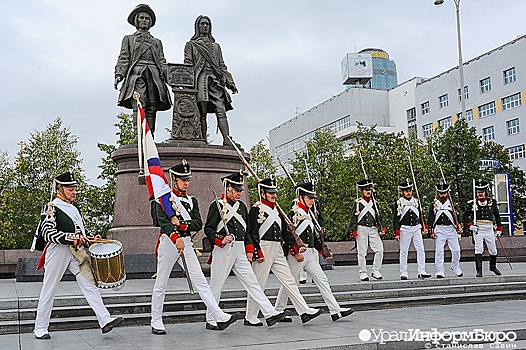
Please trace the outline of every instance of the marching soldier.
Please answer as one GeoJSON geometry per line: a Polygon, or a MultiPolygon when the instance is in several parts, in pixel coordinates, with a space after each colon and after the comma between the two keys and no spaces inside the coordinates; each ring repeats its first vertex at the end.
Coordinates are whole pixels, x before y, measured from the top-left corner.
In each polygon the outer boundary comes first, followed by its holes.
{"type": "Polygon", "coordinates": [[[53,179],[53,191],[57,195],[44,209],[32,244],[31,251],[38,250],[43,251],[37,270],[43,266],[45,270],[43,282],[38,304],[34,332],[35,338],[45,340],[51,338],[48,330],[56,289],[65,271],[69,269],[76,278],[78,284],[84,296],[95,313],[103,334],[108,333],[115,327],[119,326],[123,321],[123,317],[111,318],[109,313],[102,300],[99,290],[95,285],[94,275],[90,263],[90,259],[84,245],[89,242],[87,237],[83,218],[79,208],[75,203],[77,184],[71,172],[66,172],[53,179]]]}
{"type": "MultiPolygon", "coordinates": [[[[295,240],[284,221],[280,216],[276,207],[276,197],[277,189],[275,177],[272,176],[258,182],[258,191],[261,199],[254,204],[249,213],[250,233],[254,246],[254,257],[252,267],[262,289],[265,288],[270,271],[274,274],[286,289],[299,316],[309,314],[314,316],[301,318],[310,321],[316,314],[320,315],[321,311],[309,307],[301,295],[284,254],[283,245],[286,249],[294,247],[295,240]]],[[[254,326],[260,326],[264,325],[257,318],[259,308],[253,298],[248,295],[245,325],[254,326]]],[[[292,322],[292,318],[286,317],[281,322],[292,322]]],[[[305,251],[304,246],[299,252],[305,251]]]]}
{"type": "MultiPolygon", "coordinates": [[[[250,264],[254,259],[255,251],[252,236],[246,232],[250,232],[250,224],[248,220],[248,211],[246,205],[240,200],[244,184],[242,172],[238,172],[222,178],[225,193],[221,197],[210,204],[205,227],[205,233],[214,246],[212,253],[210,286],[217,302],[219,301],[223,285],[232,269],[250,296],[261,309],[268,327],[272,326],[286,316],[285,312],[278,312],[272,305],[259,284],[250,264]]],[[[215,322],[208,311],[207,314],[207,329],[214,329],[215,322]]]]}
{"type": "Polygon", "coordinates": [[[166,289],[171,271],[176,262],[183,267],[182,257],[186,260],[187,267],[190,281],[207,307],[207,311],[214,320],[219,331],[225,329],[238,319],[238,314],[229,315],[221,310],[202,271],[193,247],[191,233],[199,231],[202,227],[202,222],[197,199],[187,194],[192,175],[189,164],[184,158],[181,163],[176,165],[169,169],[172,186],[170,202],[176,214],[169,219],[163,208],[161,202],[157,200],[152,202],[152,216],[155,226],[160,227],[160,234],[156,245],[157,259],[157,276],[152,294],[151,327],[151,333],[163,336],[166,332],[162,319],[162,313],[166,289]]]}
{"type": "MultiPolygon", "coordinates": [[[[288,264],[293,275],[298,282],[301,269],[304,268],[314,280],[330,312],[333,321],[350,315],[355,311],[350,308],[341,308],[332,293],[327,276],[323,271],[316,256],[320,253],[323,255],[322,243],[315,231],[313,222],[309,212],[313,206],[314,201],[317,197],[312,182],[305,182],[297,185],[296,188],[297,200],[291,212],[292,222],[296,228],[296,232],[304,243],[308,247],[306,251],[301,253],[298,246],[295,244],[287,257],[288,264]]],[[[288,294],[285,288],[281,285],[276,301],[276,308],[279,310],[284,310],[286,306],[288,298],[288,294]]],[[[320,314],[323,310],[318,310],[316,314],[302,314],[301,319],[304,324],[320,314]]],[[[333,257],[323,257],[328,261],[333,257]]]]}
{"type": "Polygon", "coordinates": [[[490,257],[489,269],[497,275],[501,275],[500,270],[496,267],[497,251],[495,241],[497,236],[502,235],[502,223],[496,201],[488,196],[489,183],[479,178],[473,187],[476,193],[476,203],[472,200],[468,202],[468,206],[464,214],[465,220],[469,229],[472,231],[475,243],[475,252],[476,276],[482,278],[482,264],[483,242],[486,243],[490,257]],[[494,224],[497,226],[494,232],[494,224]]]}
{"type": "Polygon", "coordinates": [[[379,280],[383,278],[380,271],[382,265],[384,248],[380,236],[385,235],[386,229],[379,212],[379,208],[373,197],[372,199],[373,184],[370,179],[364,179],[357,182],[357,187],[360,189],[362,196],[354,201],[351,211],[351,217],[349,227],[349,234],[356,238],[358,259],[359,277],[361,281],[369,281],[366,264],[366,260],[368,245],[370,245],[374,253],[374,257],[371,276],[375,279],[379,280]]]}
{"type": "Polygon", "coordinates": [[[395,239],[400,242],[400,280],[408,280],[408,275],[407,260],[409,248],[412,241],[417,252],[418,278],[428,278],[432,276],[425,271],[425,253],[422,235],[427,235],[428,232],[427,227],[423,227],[420,220],[421,210],[421,205],[419,201],[413,197],[413,182],[407,178],[406,181],[399,184],[398,188],[402,192],[402,196],[392,205],[393,219],[393,227],[395,231],[395,239]]]}
{"type": "Polygon", "coordinates": [[[458,277],[462,277],[463,275],[460,265],[461,252],[459,242],[459,236],[461,233],[461,227],[457,225],[455,218],[461,217],[459,211],[448,198],[448,192],[451,190],[449,185],[440,180],[436,185],[437,197],[432,203],[429,210],[428,219],[428,224],[431,225],[431,237],[436,238],[435,263],[437,272],[435,277],[440,278],[445,278],[444,263],[444,250],[446,242],[449,247],[452,257],[451,264],[451,268],[458,277]]]}

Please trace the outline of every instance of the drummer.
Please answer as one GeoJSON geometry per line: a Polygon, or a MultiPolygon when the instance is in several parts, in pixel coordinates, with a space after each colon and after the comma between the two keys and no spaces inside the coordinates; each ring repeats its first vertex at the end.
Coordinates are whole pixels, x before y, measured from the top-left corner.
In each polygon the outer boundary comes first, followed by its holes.
{"type": "Polygon", "coordinates": [[[44,207],[41,213],[41,218],[30,251],[38,250],[43,251],[37,269],[44,267],[43,285],[40,294],[35,323],[34,334],[36,338],[45,340],[51,338],[48,330],[56,288],[65,272],[68,268],[76,278],[78,284],[84,296],[95,313],[103,334],[107,333],[124,321],[122,317],[112,318],[102,300],[99,289],[95,286],[95,282],[89,261],[89,256],[84,246],[88,241],[82,215],[79,208],[75,202],[77,184],[72,173],[68,171],[56,177],[53,181],[53,193],[56,197],[44,207]]]}
{"type": "Polygon", "coordinates": [[[217,325],[206,324],[206,328],[212,330],[223,330],[238,319],[239,313],[230,315],[226,313],[219,307],[205,278],[193,247],[191,233],[201,230],[202,222],[197,199],[187,194],[192,176],[189,163],[184,158],[180,163],[169,169],[172,190],[170,201],[176,214],[169,219],[159,200],[152,201],[152,215],[155,226],[160,227],[160,234],[158,238],[156,249],[157,259],[157,276],[152,295],[151,320],[151,332],[156,335],[165,335],[166,331],[162,319],[162,314],[165,295],[169,277],[173,267],[176,262],[184,268],[181,256],[186,260],[190,281],[207,307],[208,311],[213,317],[217,325]]]}

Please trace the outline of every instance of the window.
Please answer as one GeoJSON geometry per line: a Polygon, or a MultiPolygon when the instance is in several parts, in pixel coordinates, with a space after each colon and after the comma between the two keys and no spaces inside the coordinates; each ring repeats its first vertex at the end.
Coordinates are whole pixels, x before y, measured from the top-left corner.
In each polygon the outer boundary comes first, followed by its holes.
{"type": "Polygon", "coordinates": [[[452,126],[452,119],[451,117],[447,117],[447,118],[442,119],[438,121],[439,126],[440,126],[444,129],[442,130],[447,130],[448,128],[452,126]]]}
{"type": "Polygon", "coordinates": [[[426,137],[431,135],[433,131],[433,127],[432,123],[430,123],[422,126],[423,132],[423,136],[426,137]]]}
{"type": "Polygon", "coordinates": [[[438,98],[439,102],[439,107],[440,109],[444,108],[448,106],[448,95],[446,94],[444,95],[443,95],[438,98]]]}
{"type": "Polygon", "coordinates": [[[516,71],[514,66],[513,68],[503,71],[504,79],[504,85],[512,83],[516,81],[516,71]]]}
{"type": "Polygon", "coordinates": [[[427,101],[421,104],[422,115],[424,115],[430,113],[429,102],[430,101],[427,101]]]}
{"type": "Polygon", "coordinates": [[[510,160],[513,160],[526,157],[525,156],[525,147],[524,145],[521,145],[517,146],[511,147],[507,149],[509,154],[510,160]]]}
{"type": "Polygon", "coordinates": [[[487,78],[480,80],[480,85],[481,93],[483,93],[487,92],[491,90],[491,80],[489,76],[488,78],[487,78]]]}
{"type": "Polygon", "coordinates": [[[416,126],[417,128],[416,121],[416,109],[414,106],[413,108],[406,110],[408,127],[408,131],[411,133],[412,131],[413,133],[417,131],[416,126]]]}
{"type": "Polygon", "coordinates": [[[491,141],[495,139],[494,128],[494,126],[490,126],[483,129],[483,140],[486,141],[491,141]]]}
{"type": "Polygon", "coordinates": [[[495,114],[496,110],[495,103],[493,100],[492,102],[479,106],[478,109],[479,114],[480,118],[495,114]]]}
{"type": "Polygon", "coordinates": [[[515,118],[506,122],[507,128],[508,136],[520,133],[519,118],[515,118]]]}
{"type": "MultiPolygon", "coordinates": [[[[473,110],[471,109],[467,110],[466,111],[466,121],[469,122],[473,120],[473,110]]],[[[461,112],[457,114],[457,119],[461,119],[462,117],[462,112],[461,112]]]]}
{"type": "MultiPolygon", "coordinates": [[[[468,86],[465,86],[464,89],[464,96],[465,100],[469,99],[469,91],[468,86]]],[[[459,87],[458,92],[458,102],[461,102],[461,92],[459,87]]]]}
{"type": "Polygon", "coordinates": [[[506,110],[517,107],[521,105],[521,94],[520,92],[513,95],[503,98],[502,99],[502,105],[503,111],[506,110]]]}

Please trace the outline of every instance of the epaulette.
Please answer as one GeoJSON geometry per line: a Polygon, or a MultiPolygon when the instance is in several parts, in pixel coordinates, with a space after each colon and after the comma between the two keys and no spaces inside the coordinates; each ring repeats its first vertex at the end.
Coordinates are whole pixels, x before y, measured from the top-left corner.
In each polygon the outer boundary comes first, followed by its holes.
{"type": "Polygon", "coordinates": [[[473,200],[470,200],[466,203],[470,204],[468,203],[473,203],[473,200]]]}
{"type": "Polygon", "coordinates": [[[254,203],[253,206],[254,207],[258,207],[263,203],[260,201],[258,201],[254,203]]]}

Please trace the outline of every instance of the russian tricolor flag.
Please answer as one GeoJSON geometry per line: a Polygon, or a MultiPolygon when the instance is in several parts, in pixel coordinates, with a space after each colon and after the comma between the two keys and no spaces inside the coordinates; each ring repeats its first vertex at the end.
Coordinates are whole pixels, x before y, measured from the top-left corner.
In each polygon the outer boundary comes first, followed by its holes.
{"type": "Polygon", "coordinates": [[[138,100],[138,110],[140,114],[141,121],[142,143],[142,152],[143,162],[146,165],[144,171],[145,171],[146,183],[150,199],[154,198],[158,199],[169,219],[170,218],[175,215],[175,211],[170,200],[171,192],[168,182],[163,170],[155,143],[150,129],[145,117],[144,110],[138,100]]]}

